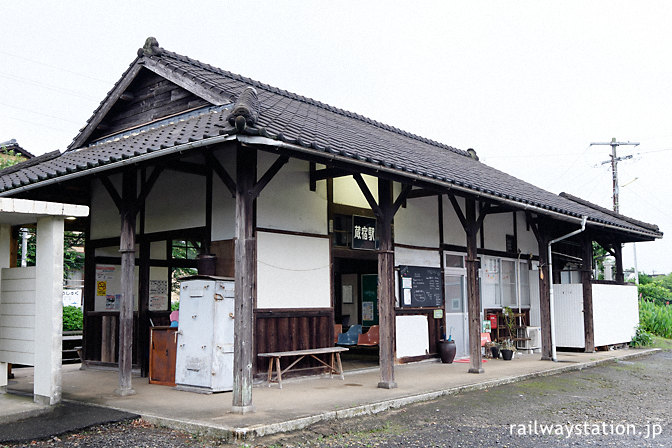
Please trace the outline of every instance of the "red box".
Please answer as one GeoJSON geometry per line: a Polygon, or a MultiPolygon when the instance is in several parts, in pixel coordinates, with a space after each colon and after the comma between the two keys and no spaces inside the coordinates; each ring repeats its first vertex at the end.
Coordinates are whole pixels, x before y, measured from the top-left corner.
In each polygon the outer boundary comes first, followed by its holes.
{"type": "Polygon", "coordinates": [[[492,330],[497,328],[497,316],[493,314],[489,314],[488,317],[489,321],[490,320],[492,330]]]}

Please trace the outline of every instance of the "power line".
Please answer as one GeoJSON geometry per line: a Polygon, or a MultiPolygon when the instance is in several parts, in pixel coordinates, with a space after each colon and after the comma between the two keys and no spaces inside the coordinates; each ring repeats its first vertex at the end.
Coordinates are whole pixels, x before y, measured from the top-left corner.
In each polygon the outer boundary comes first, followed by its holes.
{"type": "Polygon", "coordinates": [[[617,167],[619,162],[633,157],[630,155],[623,157],[617,157],[617,146],[638,146],[640,142],[617,142],[615,138],[612,138],[611,142],[606,143],[598,142],[590,143],[590,146],[604,146],[609,145],[612,149],[611,157],[610,161],[603,162],[602,164],[611,163],[613,194],[613,208],[615,212],[619,213],[619,196],[618,173],[617,167]]]}
{"type": "Polygon", "coordinates": [[[77,122],[60,117],[35,111],[30,109],[11,105],[4,103],[0,102],[0,105],[11,108],[24,111],[38,115],[40,115],[51,118],[75,124],[82,124],[79,122],[77,122]]]}
{"type": "Polygon", "coordinates": [[[31,85],[58,92],[88,100],[93,100],[97,99],[90,96],[84,95],[78,92],[60,87],[25,78],[20,77],[5,73],[0,72],[0,77],[31,85]]]}
{"type": "Polygon", "coordinates": [[[72,71],[67,69],[31,59],[4,51],[0,49],[0,53],[19,59],[25,60],[25,61],[40,65],[47,67],[65,72],[71,74],[103,83],[107,85],[113,84],[113,81],[110,81],[98,78],[78,72],[72,71]]]}

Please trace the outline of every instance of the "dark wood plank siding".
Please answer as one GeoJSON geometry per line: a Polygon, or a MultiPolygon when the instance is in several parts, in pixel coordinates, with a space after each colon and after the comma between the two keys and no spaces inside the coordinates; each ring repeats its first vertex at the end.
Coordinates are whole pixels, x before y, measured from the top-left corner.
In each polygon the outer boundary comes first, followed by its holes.
{"type": "MultiPolygon", "coordinates": [[[[285,351],[327,347],[333,346],[333,326],[333,309],[318,309],[266,310],[255,310],[255,348],[256,372],[259,376],[263,376],[268,368],[268,359],[256,357],[258,353],[285,351]]],[[[303,360],[297,372],[305,374],[307,370],[301,370],[300,367],[308,367],[313,374],[320,369],[315,369],[319,364],[312,360],[303,360]]],[[[295,360],[293,358],[282,358],[282,364],[283,368],[295,360]]],[[[329,355],[324,355],[323,360],[329,363],[329,355]]]]}
{"type": "Polygon", "coordinates": [[[155,74],[147,70],[142,70],[123,95],[111,109],[101,123],[92,134],[87,143],[108,135],[191,109],[208,105],[208,102],[155,74]]]}

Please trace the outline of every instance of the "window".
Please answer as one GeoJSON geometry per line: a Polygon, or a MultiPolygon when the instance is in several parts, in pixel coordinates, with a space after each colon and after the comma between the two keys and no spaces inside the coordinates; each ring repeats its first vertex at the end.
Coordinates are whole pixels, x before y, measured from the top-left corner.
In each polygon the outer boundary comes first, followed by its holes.
{"type": "Polygon", "coordinates": [[[483,257],[481,288],[483,307],[502,307],[507,306],[514,307],[518,306],[518,294],[520,291],[520,306],[530,306],[530,297],[528,263],[523,261],[493,257],[483,257]]]}

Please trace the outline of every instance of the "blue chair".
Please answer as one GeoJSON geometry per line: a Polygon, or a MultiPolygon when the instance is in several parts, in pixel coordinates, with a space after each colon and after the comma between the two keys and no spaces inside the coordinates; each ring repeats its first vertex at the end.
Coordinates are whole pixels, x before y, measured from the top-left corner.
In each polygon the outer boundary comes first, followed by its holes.
{"type": "Polygon", "coordinates": [[[347,332],[338,335],[338,345],[357,345],[359,335],[362,333],[362,325],[354,325],[349,328],[347,332]]]}

